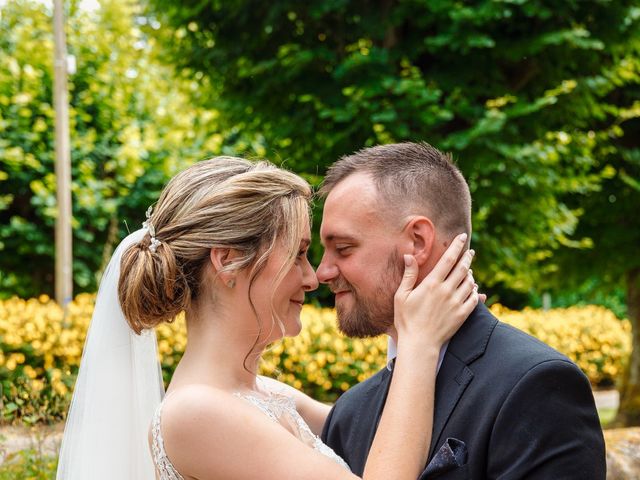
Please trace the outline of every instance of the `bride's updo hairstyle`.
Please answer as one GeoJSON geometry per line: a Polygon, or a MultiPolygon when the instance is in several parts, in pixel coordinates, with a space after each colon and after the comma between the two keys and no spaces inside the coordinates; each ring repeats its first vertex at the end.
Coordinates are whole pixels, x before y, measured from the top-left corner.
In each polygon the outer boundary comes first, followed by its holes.
{"type": "Polygon", "coordinates": [[[182,310],[188,310],[191,303],[206,289],[207,277],[204,273],[204,265],[210,265],[210,249],[215,248],[229,248],[241,253],[225,267],[225,272],[249,269],[251,283],[264,267],[277,242],[281,242],[289,254],[274,283],[274,289],[295,261],[305,226],[309,221],[309,205],[311,190],[308,184],[298,176],[266,162],[255,163],[242,159],[230,157],[217,157],[210,160],[198,162],[177,175],[165,187],[148,220],[155,234],[156,245],[148,231],[140,243],[132,245],[123,255],[118,288],[119,300],[126,319],[136,333],[174,319],[182,310]]]}

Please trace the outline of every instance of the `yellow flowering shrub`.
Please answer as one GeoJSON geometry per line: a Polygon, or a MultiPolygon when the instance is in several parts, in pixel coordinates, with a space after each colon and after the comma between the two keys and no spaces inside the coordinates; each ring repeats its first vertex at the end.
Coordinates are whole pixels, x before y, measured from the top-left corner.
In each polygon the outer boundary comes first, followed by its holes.
{"type": "MultiPolygon", "coordinates": [[[[66,320],[61,308],[47,296],[26,300],[14,298],[0,302],[0,359],[1,411],[5,419],[11,421],[19,419],[28,423],[56,421],[63,418],[67,410],[95,300],[95,295],[81,293],[70,303],[66,320]]],[[[268,349],[261,364],[261,373],[272,376],[303,390],[320,400],[332,401],[354,384],[368,378],[386,364],[386,341],[384,337],[362,340],[348,339],[336,331],[335,310],[304,305],[301,317],[303,329],[300,335],[277,342],[268,349]]],[[[620,373],[630,353],[630,323],[619,320],[606,308],[591,306],[546,311],[534,310],[512,311],[495,304],[491,310],[502,320],[535,336],[567,355],[586,373],[594,385],[613,382],[620,373]]],[[[186,342],[186,329],[183,314],[170,324],[163,324],[157,328],[159,353],[164,379],[168,382],[184,350],[186,342]]]]}
{"type": "Polygon", "coordinates": [[[351,386],[368,378],[381,369],[386,363],[387,337],[359,340],[347,338],[337,331],[335,309],[317,308],[305,304],[300,317],[304,328],[298,336],[291,338],[286,338],[272,346],[265,354],[261,370],[263,374],[274,377],[297,388],[322,401],[333,401],[351,386]]]}
{"type": "Polygon", "coordinates": [[[46,295],[33,299],[25,300],[14,298],[0,302],[0,378],[2,389],[2,414],[8,418],[19,418],[29,423],[52,420],[62,417],[68,405],[69,396],[82,351],[84,340],[93,309],[94,296],[85,294],[77,297],[69,306],[69,317],[63,322],[63,310],[46,295]]]}
{"type": "Polygon", "coordinates": [[[579,366],[588,377],[593,386],[612,385],[622,372],[631,352],[631,323],[627,320],[620,320],[609,310],[600,306],[588,306],[551,309],[546,311],[528,308],[521,311],[510,310],[496,303],[491,308],[492,313],[502,321],[522,330],[539,339],[567,356],[579,366]]]}

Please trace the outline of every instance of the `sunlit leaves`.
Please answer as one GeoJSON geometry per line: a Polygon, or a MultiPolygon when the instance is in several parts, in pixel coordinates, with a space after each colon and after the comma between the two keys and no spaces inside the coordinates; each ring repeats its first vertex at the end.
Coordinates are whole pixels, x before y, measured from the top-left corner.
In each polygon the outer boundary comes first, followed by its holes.
{"type": "MultiPolygon", "coordinates": [[[[556,253],[565,246],[582,247],[594,243],[590,236],[575,232],[581,218],[589,216],[580,199],[600,191],[602,156],[624,155],[616,142],[631,142],[628,129],[636,115],[636,106],[620,93],[638,83],[638,42],[640,15],[634,2],[560,2],[551,6],[543,0],[517,0],[468,3],[446,0],[389,3],[390,7],[367,1],[287,1],[270,4],[253,0],[215,2],[151,0],[158,18],[184,32],[189,43],[173,43],[176,62],[209,77],[221,101],[221,122],[242,127],[243,136],[255,136],[273,158],[287,158],[287,165],[299,171],[317,174],[342,155],[372,144],[421,139],[451,152],[470,183],[474,199],[474,243],[478,251],[477,276],[485,286],[499,283],[525,291],[553,283],[556,253]],[[198,23],[197,34],[186,28],[192,22],[198,23]],[[203,43],[204,31],[212,43],[203,43]]],[[[253,143],[242,138],[238,141],[245,147],[253,143]]]]}
{"type": "MultiPolygon", "coordinates": [[[[96,286],[94,273],[101,269],[103,243],[116,241],[127,232],[125,221],[134,229],[143,218],[144,212],[168,178],[195,160],[219,151],[222,143],[214,112],[191,107],[190,99],[197,80],[176,80],[172,69],[158,61],[161,53],[156,40],[147,34],[160,26],[156,20],[145,17],[138,1],[115,0],[101,3],[98,9],[89,11],[72,2],[68,5],[67,31],[68,51],[76,57],[77,71],[69,76],[74,244],[74,274],[77,288],[94,290],[96,286]],[[106,232],[110,224],[115,232],[106,232]]],[[[51,7],[36,0],[18,0],[2,3],[0,21],[0,170],[7,176],[0,181],[0,295],[17,294],[24,296],[53,290],[53,227],[56,214],[54,163],[54,112],[52,106],[52,67],[53,55],[51,7]]]]}

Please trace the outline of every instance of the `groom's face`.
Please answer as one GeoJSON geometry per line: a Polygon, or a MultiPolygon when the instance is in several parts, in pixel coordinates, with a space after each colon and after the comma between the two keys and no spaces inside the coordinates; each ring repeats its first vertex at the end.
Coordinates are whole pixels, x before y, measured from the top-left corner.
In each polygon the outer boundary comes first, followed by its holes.
{"type": "Polygon", "coordinates": [[[402,277],[403,267],[402,257],[399,252],[401,234],[399,230],[380,214],[379,202],[375,185],[367,175],[358,173],[350,175],[335,186],[326,198],[320,234],[325,251],[316,273],[319,281],[328,284],[334,294],[339,327],[342,332],[351,337],[361,337],[376,336],[389,331],[393,324],[393,297],[402,277]]]}

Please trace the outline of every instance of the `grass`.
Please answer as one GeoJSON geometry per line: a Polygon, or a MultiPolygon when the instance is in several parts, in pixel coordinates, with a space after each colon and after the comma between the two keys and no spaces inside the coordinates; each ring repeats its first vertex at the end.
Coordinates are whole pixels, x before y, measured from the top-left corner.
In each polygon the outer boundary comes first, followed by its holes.
{"type": "Polygon", "coordinates": [[[52,452],[45,448],[45,434],[41,431],[36,433],[35,438],[30,447],[17,451],[7,452],[7,437],[3,434],[0,435],[0,480],[55,480],[58,460],[56,455],[52,452]]]}
{"type": "Polygon", "coordinates": [[[598,414],[600,419],[600,423],[603,428],[606,428],[615,419],[617,412],[617,408],[598,408],[598,414]]]}
{"type": "Polygon", "coordinates": [[[603,407],[598,409],[598,415],[600,418],[600,424],[603,428],[607,428],[607,426],[615,419],[618,412],[618,408],[611,408],[603,407]]]}
{"type": "Polygon", "coordinates": [[[54,480],[56,476],[57,462],[57,458],[53,456],[43,456],[39,450],[33,448],[9,454],[0,468],[0,480],[54,480]]]}

